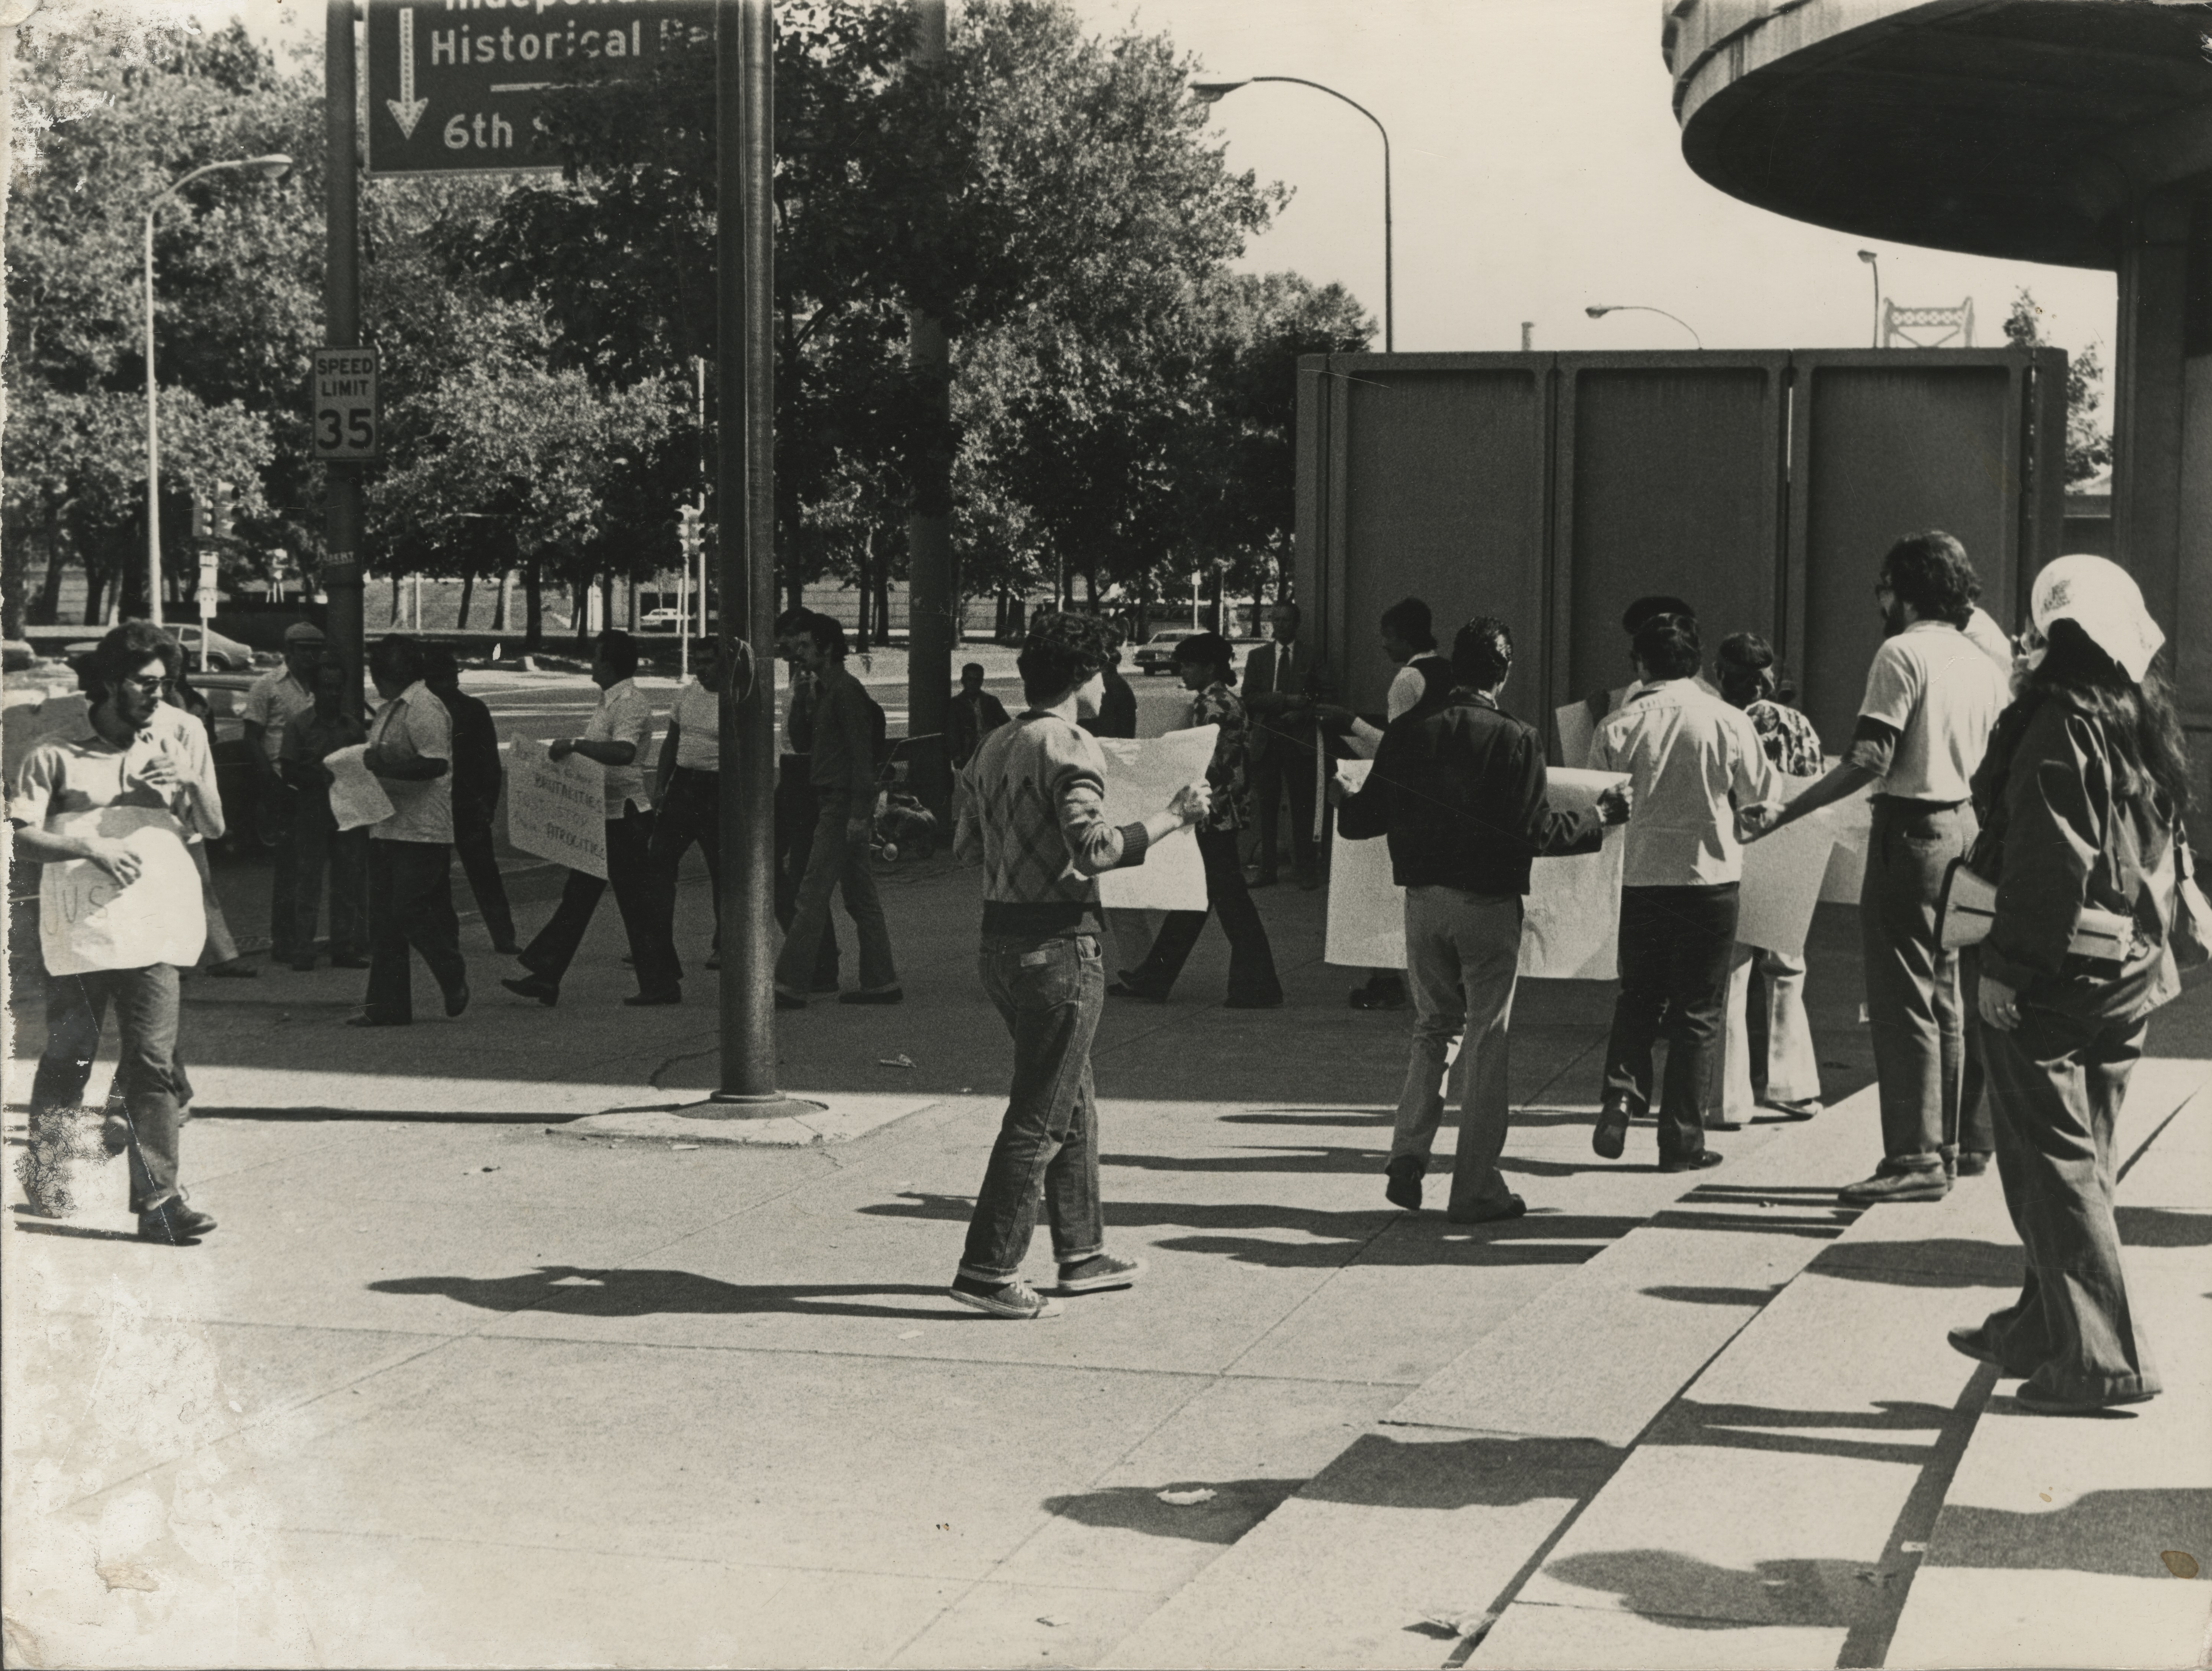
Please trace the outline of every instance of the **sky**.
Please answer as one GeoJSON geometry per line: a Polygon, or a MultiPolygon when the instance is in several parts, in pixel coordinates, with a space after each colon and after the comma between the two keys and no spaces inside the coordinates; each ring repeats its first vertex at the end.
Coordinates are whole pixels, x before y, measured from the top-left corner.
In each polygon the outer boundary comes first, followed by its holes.
{"type": "MultiPolygon", "coordinates": [[[[1655,0],[1072,0],[1097,31],[1165,33],[1213,79],[1289,75],[1328,84],[1376,112],[1393,139],[1396,347],[1401,351],[1514,350],[1528,320],[1539,349],[1588,350],[1689,347],[1685,329],[1652,313],[1586,317],[1588,305],[1642,305],[1680,315],[1711,349],[1869,346],[1875,321],[1873,276],[1855,252],[1876,249],[1883,291],[1905,307],[1976,303],[1978,346],[2002,345],[2001,325],[2019,288],[2030,287],[2043,309],[2045,338],[2073,351],[2100,342],[2109,365],[2116,308],[2114,275],[1879,243],[1807,226],[1744,204],[1705,185],[1682,161],[1655,0]]],[[[1381,140],[1356,111],[1307,88],[1263,84],[1244,88],[1214,106],[1212,120],[1231,166],[1291,186],[1293,202],[1238,264],[1345,283],[1381,321],[1384,293],[1381,140]]],[[[207,24],[240,15],[264,39],[291,39],[321,27],[322,8],[308,0],[249,0],[191,8],[207,24]]]]}

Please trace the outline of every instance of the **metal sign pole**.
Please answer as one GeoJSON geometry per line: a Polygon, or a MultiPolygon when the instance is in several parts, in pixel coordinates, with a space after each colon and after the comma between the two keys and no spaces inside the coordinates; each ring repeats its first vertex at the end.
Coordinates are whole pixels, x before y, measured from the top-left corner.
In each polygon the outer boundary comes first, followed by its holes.
{"type": "MultiPolygon", "coordinates": [[[[326,171],[328,197],[326,234],[325,337],[331,347],[359,348],[356,16],[353,0],[328,0],[326,10],[326,171]]],[[[356,718],[361,714],[364,614],[360,550],[363,520],[360,463],[326,462],[326,526],[323,580],[327,597],[326,640],[346,669],[344,705],[356,718]]]]}

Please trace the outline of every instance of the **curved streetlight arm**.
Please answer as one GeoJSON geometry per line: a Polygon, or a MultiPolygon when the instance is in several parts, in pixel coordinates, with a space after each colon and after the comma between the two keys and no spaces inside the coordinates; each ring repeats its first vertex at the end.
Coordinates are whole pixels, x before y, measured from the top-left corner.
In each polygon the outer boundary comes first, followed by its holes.
{"type": "Polygon", "coordinates": [[[1600,318],[1607,313],[1619,311],[1638,311],[1649,312],[1669,319],[1690,333],[1698,349],[1703,350],[1702,337],[1687,321],[1666,310],[1647,305],[1628,304],[1613,304],[1587,307],[1585,311],[1592,318],[1600,318]]]}
{"type": "Polygon", "coordinates": [[[1331,87],[1304,78],[1284,76],[1257,76],[1233,82],[1197,84],[1194,90],[1211,103],[1243,86],[1260,82],[1297,84],[1322,92],[1349,106],[1373,123],[1382,138],[1383,163],[1383,203],[1385,226],[1385,352],[1395,351],[1393,229],[1390,143],[1386,127],[1370,110],[1331,87]]]}

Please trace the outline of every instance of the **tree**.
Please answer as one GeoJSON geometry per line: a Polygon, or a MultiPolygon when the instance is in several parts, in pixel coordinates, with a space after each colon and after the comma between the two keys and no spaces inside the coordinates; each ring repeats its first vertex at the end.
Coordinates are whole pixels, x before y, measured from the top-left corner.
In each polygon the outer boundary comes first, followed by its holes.
{"type": "MultiPolygon", "coordinates": [[[[2066,392],[2065,479],[2069,485],[2100,475],[2112,468],[2113,455],[2111,433],[2099,425],[2095,417],[2102,398],[2099,386],[2102,379],[2100,344],[2094,340],[2081,350],[2069,355],[2066,392]]],[[[2049,345],[2040,332],[2041,310],[2027,287],[2020,289],[2002,327],[2006,339],[2014,346],[2030,349],[2049,345]]]]}

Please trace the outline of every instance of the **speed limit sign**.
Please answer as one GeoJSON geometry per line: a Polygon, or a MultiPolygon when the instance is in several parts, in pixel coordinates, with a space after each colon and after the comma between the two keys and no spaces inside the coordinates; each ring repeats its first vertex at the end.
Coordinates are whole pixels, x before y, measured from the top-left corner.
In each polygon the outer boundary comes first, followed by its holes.
{"type": "Polygon", "coordinates": [[[377,355],[374,348],[322,348],[315,352],[313,381],[312,424],[313,455],[321,461],[367,460],[377,455],[377,355]]]}

